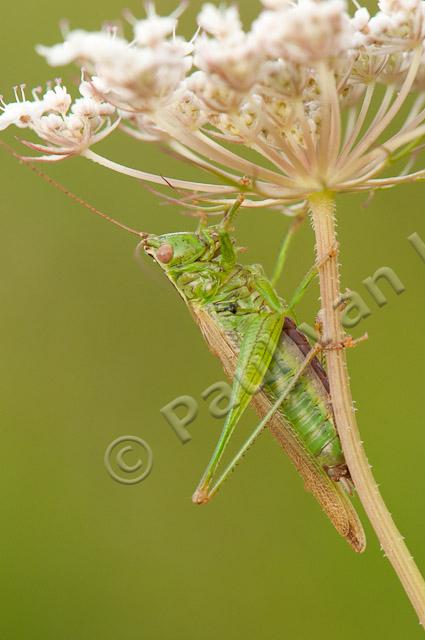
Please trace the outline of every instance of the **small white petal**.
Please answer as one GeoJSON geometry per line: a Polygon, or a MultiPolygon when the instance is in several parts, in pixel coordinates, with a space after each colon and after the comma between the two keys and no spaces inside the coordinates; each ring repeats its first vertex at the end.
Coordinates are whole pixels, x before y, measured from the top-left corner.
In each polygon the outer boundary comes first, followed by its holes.
{"type": "Polygon", "coordinates": [[[370,14],[366,8],[362,7],[356,11],[352,20],[352,23],[355,29],[360,31],[366,27],[370,19],[370,14]]]}
{"type": "Polygon", "coordinates": [[[53,89],[49,90],[44,94],[43,99],[44,104],[46,111],[50,110],[57,111],[61,113],[66,114],[71,104],[72,100],[65,87],[58,85],[53,89]]]}
{"type": "Polygon", "coordinates": [[[76,115],[88,118],[98,116],[98,102],[88,97],[86,98],[80,98],[75,101],[71,108],[71,112],[76,115]]]}
{"type": "Polygon", "coordinates": [[[218,8],[210,3],[206,3],[198,16],[198,23],[201,28],[218,39],[224,39],[230,37],[234,37],[239,31],[240,33],[242,27],[237,8],[233,6],[226,8],[218,8]]]}
{"type": "Polygon", "coordinates": [[[261,0],[262,4],[268,9],[276,10],[285,8],[289,5],[291,4],[291,0],[261,0]]]}
{"type": "Polygon", "coordinates": [[[50,66],[64,66],[74,61],[75,55],[73,48],[67,42],[48,47],[41,45],[36,45],[36,52],[45,58],[47,62],[50,66]]]}
{"type": "Polygon", "coordinates": [[[26,128],[30,127],[32,123],[42,115],[44,108],[42,102],[23,101],[6,104],[0,116],[0,130],[3,130],[12,125],[22,128],[26,128]]]}
{"type": "Polygon", "coordinates": [[[167,17],[153,16],[145,20],[136,21],[134,28],[134,34],[135,40],[139,46],[155,47],[162,42],[173,33],[177,25],[177,18],[167,17]]]}

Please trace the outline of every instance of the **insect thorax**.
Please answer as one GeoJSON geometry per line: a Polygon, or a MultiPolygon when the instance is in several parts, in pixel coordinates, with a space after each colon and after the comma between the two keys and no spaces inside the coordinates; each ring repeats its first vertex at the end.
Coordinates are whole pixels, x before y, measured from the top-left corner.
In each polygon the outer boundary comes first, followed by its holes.
{"type": "Polygon", "coordinates": [[[218,313],[230,316],[269,310],[264,300],[255,288],[255,282],[258,276],[265,277],[262,267],[258,265],[245,265],[236,264],[230,269],[226,269],[217,261],[213,260],[208,262],[196,262],[191,269],[175,275],[172,279],[176,287],[188,302],[211,306],[218,313]]]}

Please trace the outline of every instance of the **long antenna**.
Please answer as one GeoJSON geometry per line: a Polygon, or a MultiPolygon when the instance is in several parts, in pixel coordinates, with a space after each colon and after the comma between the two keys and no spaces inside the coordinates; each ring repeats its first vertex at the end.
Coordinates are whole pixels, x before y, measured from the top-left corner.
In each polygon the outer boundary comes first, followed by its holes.
{"type": "Polygon", "coordinates": [[[9,145],[0,139],[0,146],[2,147],[11,155],[37,175],[71,199],[84,207],[93,213],[124,230],[137,236],[142,239],[147,238],[149,234],[139,231],[120,222],[108,215],[102,212],[75,194],[58,182],[46,174],[26,160],[23,160],[21,156],[9,145]]]}

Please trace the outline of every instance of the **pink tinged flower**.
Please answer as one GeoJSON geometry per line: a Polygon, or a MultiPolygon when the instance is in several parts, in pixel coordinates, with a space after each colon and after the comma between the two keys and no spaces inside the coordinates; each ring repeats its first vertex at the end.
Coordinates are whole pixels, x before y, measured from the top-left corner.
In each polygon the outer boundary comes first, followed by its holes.
{"type": "Polygon", "coordinates": [[[44,94],[43,99],[44,106],[46,111],[55,111],[61,113],[65,115],[68,111],[72,101],[71,97],[68,93],[65,87],[58,85],[51,89],[44,94]]]}
{"type": "Polygon", "coordinates": [[[111,60],[116,56],[122,56],[128,48],[128,44],[126,40],[117,36],[110,32],[89,32],[82,30],[75,30],[68,33],[64,42],[50,47],[39,45],[36,47],[36,51],[45,58],[50,66],[62,66],[76,61],[94,63],[98,61],[107,59],[111,60]]]}
{"type": "Polygon", "coordinates": [[[95,83],[95,79],[93,76],[90,81],[86,80],[82,80],[79,86],[79,91],[81,95],[85,98],[90,98],[95,99],[99,97],[99,92],[106,93],[107,89],[105,85],[102,85],[101,89],[97,89],[95,83]]]}
{"type": "Polygon", "coordinates": [[[202,33],[190,42],[175,36],[178,12],[164,18],[157,16],[152,3],[148,3],[146,20],[131,19],[135,38],[130,42],[114,33],[75,31],[68,34],[63,44],[38,50],[54,65],[73,61],[85,66],[79,97],[72,106],[60,100],[59,88],[47,93],[50,111],[18,97],[15,105],[3,105],[0,127],[12,123],[31,128],[44,143],[31,146],[53,161],[78,154],[134,178],[222,197],[221,204],[245,186],[247,197],[243,206],[295,203],[324,188],[336,191],[374,189],[424,177],[425,170],[409,173],[425,137],[425,94],[419,93],[411,103],[404,123],[398,130],[394,125],[413,92],[425,86],[425,3],[420,0],[380,0],[380,11],[372,18],[364,7],[350,15],[343,0],[262,0],[265,8],[248,33],[243,30],[236,7],[218,8],[209,3],[204,6],[197,20],[202,33]],[[120,123],[122,129],[139,140],[160,141],[181,157],[222,180],[224,184],[201,183],[163,178],[113,162],[94,153],[90,147],[107,135],[120,123]],[[394,173],[393,156],[409,160],[400,175],[378,178],[383,171],[394,173]],[[375,106],[378,84],[387,85],[382,97],[375,106]],[[37,109],[44,111],[38,116],[31,113],[37,109]]]}
{"type": "Polygon", "coordinates": [[[242,26],[239,15],[238,9],[234,6],[226,8],[218,8],[210,3],[206,3],[198,16],[198,23],[201,29],[213,36],[219,40],[232,39],[236,38],[242,31],[242,26]]]}
{"type": "Polygon", "coordinates": [[[222,79],[217,75],[209,75],[202,71],[196,71],[187,79],[187,86],[202,102],[205,109],[220,112],[226,112],[238,110],[243,100],[243,94],[233,89],[222,79]]]}
{"type": "Polygon", "coordinates": [[[274,10],[286,8],[290,3],[291,5],[291,0],[261,0],[262,4],[268,9],[270,9],[274,10]]]}
{"type": "Polygon", "coordinates": [[[224,82],[237,91],[247,91],[256,83],[262,65],[264,61],[264,56],[257,40],[250,34],[246,34],[242,32],[238,38],[226,40],[212,39],[203,36],[197,40],[195,47],[195,56],[194,60],[197,67],[209,74],[217,74],[224,82]]]}
{"type": "Polygon", "coordinates": [[[174,123],[178,126],[184,126],[186,129],[195,131],[199,129],[208,122],[208,115],[200,99],[192,92],[186,86],[182,85],[182,87],[175,92],[172,99],[164,111],[162,117],[172,124],[174,123]]]}
{"type": "Polygon", "coordinates": [[[51,114],[40,117],[37,122],[37,128],[40,133],[45,137],[49,136],[52,132],[57,133],[63,130],[65,126],[64,119],[58,115],[51,113],[51,114]]]}
{"type": "Polygon", "coordinates": [[[380,10],[376,15],[372,17],[369,24],[370,36],[370,41],[389,47],[388,52],[407,50],[423,42],[425,35],[425,4],[420,0],[382,0],[378,3],[380,10]]]}
{"type": "Polygon", "coordinates": [[[162,43],[167,38],[173,34],[177,26],[177,19],[170,17],[161,17],[155,15],[144,20],[140,20],[135,22],[133,27],[134,31],[134,38],[137,45],[144,47],[155,47],[162,43]]]}
{"type": "Polygon", "coordinates": [[[354,16],[351,21],[353,28],[357,31],[363,31],[368,25],[370,18],[370,14],[366,8],[361,8],[355,11],[354,16]]]}
{"type": "Polygon", "coordinates": [[[29,101],[25,101],[23,102],[18,102],[6,104],[2,102],[0,108],[2,112],[0,115],[0,130],[4,130],[11,125],[14,125],[20,128],[27,128],[33,120],[33,119],[39,117],[40,108],[29,101]]]}
{"type": "Polygon", "coordinates": [[[27,100],[25,96],[25,84],[14,88],[15,102],[7,103],[0,96],[0,130],[3,130],[12,125],[22,128],[27,128],[36,120],[41,116],[44,110],[44,103],[38,99],[31,101],[27,100]]]}
{"type": "Polygon", "coordinates": [[[172,14],[168,16],[159,16],[156,12],[154,1],[145,2],[145,7],[147,18],[142,20],[138,20],[127,10],[125,14],[129,22],[133,25],[134,37],[134,41],[138,46],[154,48],[166,41],[170,37],[175,35],[178,23],[178,19],[184,11],[186,7],[186,2],[182,2],[172,14]]]}
{"type": "MultiPolygon", "coordinates": [[[[94,76],[92,94],[97,90],[101,98],[106,98],[118,108],[136,111],[156,108],[160,104],[164,104],[174,92],[193,64],[190,55],[194,45],[174,36],[171,40],[156,41],[156,46],[147,47],[138,46],[137,42],[129,43],[124,39],[110,34],[100,32],[90,33],[82,31],[69,32],[64,44],[59,46],[65,47],[69,61],[76,61],[85,65],[94,76]]],[[[53,48],[40,47],[36,49],[53,65],[60,64],[63,58],[56,44],[53,48]]],[[[91,90],[83,84],[83,90],[88,96],[91,90]]]]}
{"type": "Polygon", "coordinates": [[[63,66],[73,62],[76,58],[76,54],[72,45],[68,41],[63,43],[59,43],[51,47],[46,47],[42,45],[36,46],[36,51],[46,59],[47,63],[51,66],[63,66]]]}
{"type": "Polygon", "coordinates": [[[261,44],[272,57],[281,57],[292,60],[297,63],[304,64],[337,56],[353,47],[353,39],[354,31],[342,0],[329,0],[322,2],[316,2],[312,0],[301,0],[296,4],[286,6],[279,11],[272,11],[264,12],[254,24],[254,30],[261,44]]]}
{"type": "Polygon", "coordinates": [[[215,74],[227,85],[237,91],[246,92],[256,83],[261,66],[264,61],[263,51],[255,37],[250,33],[245,33],[242,28],[237,7],[218,8],[211,4],[206,4],[198,17],[198,23],[205,33],[195,41],[195,65],[201,70],[210,75],[215,74]],[[207,37],[207,33],[213,37],[207,37]]]}
{"type": "Polygon", "coordinates": [[[111,105],[89,97],[80,97],[73,102],[65,87],[59,84],[53,89],[49,89],[40,100],[38,89],[33,92],[34,101],[26,100],[23,86],[19,92],[15,89],[15,102],[7,104],[2,100],[0,120],[0,129],[4,129],[11,125],[32,130],[41,139],[42,144],[27,141],[23,141],[26,146],[44,154],[32,160],[57,161],[69,156],[81,154],[90,147],[103,139],[118,126],[119,120],[115,108],[111,105]]]}

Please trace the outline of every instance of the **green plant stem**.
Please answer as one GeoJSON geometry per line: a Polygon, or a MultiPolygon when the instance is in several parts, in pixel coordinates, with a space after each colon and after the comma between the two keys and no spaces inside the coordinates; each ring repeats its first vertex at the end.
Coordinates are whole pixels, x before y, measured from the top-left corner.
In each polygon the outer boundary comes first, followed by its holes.
{"type": "Polygon", "coordinates": [[[292,222],[281,246],[278,257],[276,265],[271,280],[272,283],[275,287],[279,280],[283,271],[286,261],[290,245],[294,236],[304,221],[307,211],[297,215],[295,219],[292,222]]]}
{"type": "MultiPolygon", "coordinates": [[[[326,352],[332,403],[337,426],[346,460],[359,497],[386,556],[392,565],[417,613],[420,622],[425,628],[425,582],[390,514],[380,493],[363,447],[355,416],[346,361],[345,349],[333,349],[326,352]]],[[[323,314],[323,339],[331,344],[337,345],[345,338],[341,322],[340,311],[335,304],[340,298],[338,248],[335,225],[335,203],[331,193],[323,192],[314,194],[309,199],[310,210],[316,239],[316,250],[319,267],[320,289],[323,314]]]]}

